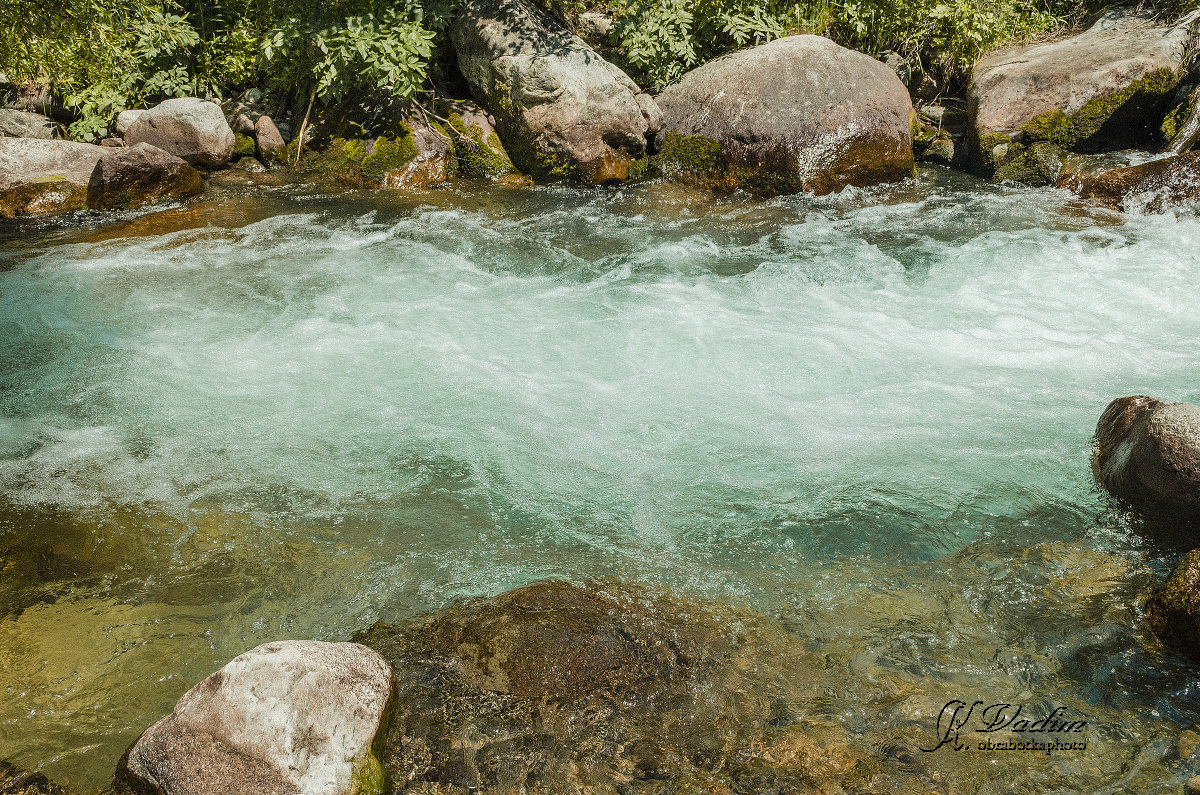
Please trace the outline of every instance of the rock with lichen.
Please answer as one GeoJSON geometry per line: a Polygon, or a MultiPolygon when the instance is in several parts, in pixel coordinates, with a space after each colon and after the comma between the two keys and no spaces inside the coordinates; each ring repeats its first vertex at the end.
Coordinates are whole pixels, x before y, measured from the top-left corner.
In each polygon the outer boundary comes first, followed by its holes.
{"type": "Polygon", "coordinates": [[[1112,401],[1103,412],[1096,429],[1092,466],[1098,482],[1111,494],[1127,502],[1140,512],[1155,518],[1178,521],[1192,525],[1200,524],[1200,405],[1160,400],[1146,396],[1129,396],[1112,401]]]}
{"type": "Polygon", "coordinates": [[[118,795],[194,795],[235,792],[245,795],[379,795],[386,783],[376,755],[376,739],[385,724],[394,693],[392,670],[378,654],[358,644],[309,641],[281,641],[262,645],[239,656],[184,694],[172,713],[145,730],[120,762],[112,791],[118,795]]]}
{"type": "Polygon", "coordinates": [[[204,189],[204,181],[200,174],[183,160],[147,143],[140,143],[112,150],[99,159],[90,179],[87,195],[89,209],[133,209],[161,201],[186,198],[201,194],[204,189]]]}
{"type": "Polygon", "coordinates": [[[850,186],[868,186],[913,176],[913,111],[909,94],[893,70],[881,62],[815,35],[791,36],[711,61],[687,74],[657,97],[665,118],[660,159],[667,174],[720,189],[742,188],[766,194],[805,191],[823,195],[850,186]]]}
{"type": "Polygon", "coordinates": [[[475,99],[495,118],[495,128],[516,168],[539,179],[567,178],[588,183],[619,182],[628,179],[630,168],[646,151],[648,141],[661,127],[661,115],[653,99],[639,88],[624,72],[609,62],[537,4],[526,0],[467,0],[449,31],[459,65],[475,99]]]}
{"type": "Polygon", "coordinates": [[[987,177],[1022,154],[1025,146],[1044,140],[1071,152],[1094,152],[1133,146],[1152,147],[1161,144],[1159,129],[1166,110],[1190,63],[1197,12],[1166,25],[1147,12],[1111,11],[1083,33],[1054,42],[1006,47],[987,55],[974,67],[968,92],[969,131],[972,166],[987,177]]]}

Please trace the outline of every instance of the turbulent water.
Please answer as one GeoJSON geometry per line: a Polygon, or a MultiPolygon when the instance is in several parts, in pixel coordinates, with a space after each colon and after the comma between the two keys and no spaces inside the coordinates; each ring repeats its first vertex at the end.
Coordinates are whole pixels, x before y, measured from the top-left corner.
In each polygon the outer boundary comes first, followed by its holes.
{"type": "MultiPolygon", "coordinates": [[[[104,787],[123,748],[197,680],[249,646],[285,636],[340,639],[379,618],[393,620],[545,578],[613,577],[740,604],[774,617],[844,668],[846,688],[827,708],[865,736],[955,698],[1064,703],[1092,718],[1090,751],[1020,761],[1031,790],[1176,792],[1194,765],[1177,737],[1200,716],[1192,671],[1156,648],[1140,626],[1136,601],[1178,550],[1142,535],[1106,505],[1088,473],[1089,438],[1104,404],[1122,394],[1200,401],[1195,353],[1200,331],[1200,220],[1190,212],[1126,217],[1076,204],[1059,192],[981,186],[943,172],[925,172],[915,184],[822,199],[720,200],[669,185],[602,191],[457,188],[410,197],[312,195],[297,189],[223,197],[110,226],[13,226],[0,247],[0,754],[90,791],[104,787]],[[868,706],[860,687],[890,670],[919,683],[921,709],[868,706]]],[[[1006,783],[942,755],[957,791],[1007,792],[1006,783]]]]}

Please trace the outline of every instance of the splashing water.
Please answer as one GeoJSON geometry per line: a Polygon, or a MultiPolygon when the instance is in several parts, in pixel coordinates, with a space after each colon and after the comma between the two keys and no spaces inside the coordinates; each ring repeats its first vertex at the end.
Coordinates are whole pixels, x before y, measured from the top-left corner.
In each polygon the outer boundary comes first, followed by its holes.
{"type": "MultiPolygon", "coordinates": [[[[1078,206],[1056,192],[992,188],[933,171],[911,186],[827,197],[718,201],[666,184],[599,193],[565,189],[448,191],[417,197],[234,196],[105,229],[46,229],[0,242],[0,646],[0,753],[92,791],[104,787],[123,748],[192,683],[250,645],[281,637],[341,638],[376,619],[393,620],[543,578],[611,576],[750,605],[849,661],[871,650],[870,670],[906,670],[940,703],[970,688],[1069,700],[1123,725],[1104,745],[1106,757],[1068,760],[1057,786],[1084,791],[1135,786],[1138,791],[1176,792],[1189,763],[1172,756],[1178,730],[1200,716],[1182,695],[1197,684],[1179,662],[1147,652],[1131,604],[1168,559],[1107,510],[1088,473],[1089,436],[1106,402],[1125,393],[1198,400],[1194,352],[1200,329],[1200,221],[1190,213],[1124,217],[1078,206]]],[[[847,665],[847,682],[871,675],[847,665]]]]}

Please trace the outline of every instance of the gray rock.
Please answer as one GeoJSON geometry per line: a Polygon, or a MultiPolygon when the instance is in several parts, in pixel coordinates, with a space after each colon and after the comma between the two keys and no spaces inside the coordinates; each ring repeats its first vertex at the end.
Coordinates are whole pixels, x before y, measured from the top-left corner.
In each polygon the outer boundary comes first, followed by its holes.
{"type": "Polygon", "coordinates": [[[100,158],[113,150],[103,147],[67,141],[18,138],[0,138],[0,218],[28,215],[49,215],[82,209],[86,206],[87,188],[94,169],[100,158]]]}
{"type": "Polygon", "coordinates": [[[449,31],[460,67],[476,100],[494,116],[500,140],[518,168],[539,178],[573,178],[590,183],[625,180],[631,164],[645,153],[648,140],[661,128],[661,116],[655,103],[625,73],[598,55],[590,46],[537,6],[524,0],[468,0],[449,31]]]}
{"type": "Polygon", "coordinates": [[[103,147],[116,148],[124,146],[124,142],[123,139],[114,137],[108,137],[101,140],[99,145],[103,147]]]}
{"type": "Polygon", "coordinates": [[[1084,152],[1156,143],[1159,123],[1186,67],[1196,12],[1170,25],[1159,24],[1151,15],[1111,11],[1084,33],[1054,42],[1003,48],[982,58],[973,70],[969,92],[969,110],[973,157],[977,168],[989,175],[998,164],[992,156],[996,146],[1011,141],[1028,142],[1045,139],[1068,150],[1084,152]]]}
{"type": "Polygon", "coordinates": [[[146,142],[184,159],[190,164],[205,167],[215,167],[227,163],[233,155],[234,134],[219,106],[211,102],[195,98],[178,98],[166,100],[148,111],[130,125],[125,134],[126,142],[130,144],[146,142]]]}
{"type": "Polygon", "coordinates": [[[256,143],[256,153],[265,164],[282,158],[285,146],[285,141],[270,116],[263,115],[255,122],[252,129],[256,143]]]}
{"type": "Polygon", "coordinates": [[[805,35],[784,38],[711,61],[687,74],[657,98],[665,120],[664,155],[670,166],[716,187],[742,187],[765,193],[808,191],[822,195],[851,185],[864,186],[903,179],[913,175],[911,124],[913,112],[909,93],[893,71],[886,64],[817,36],[805,35]]]}
{"type": "Polygon", "coordinates": [[[1116,399],[1106,408],[1097,425],[1092,463],[1097,480],[1111,494],[1128,502],[1141,512],[1153,517],[1196,522],[1200,521],[1200,405],[1163,401],[1148,396],[1132,396],[1116,399]]]}
{"type": "Polygon", "coordinates": [[[114,128],[117,135],[124,137],[131,126],[148,112],[142,108],[137,110],[128,110],[122,111],[117,115],[114,128]]]}
{"type": "Polygon", "coordinates": [[[235,792],[245,795],[289,794],[318,795],[379,793],[384,780],[374,747],[394,696],[394,683],[390,667],[377,653],[359,644],[310,641],[284,641],[265,644],[243,654],[185,693],[172,713],[149,728],[126,753],[119,766],[114,791],[164,795],[204,795],[235,792]]]}
{"type": "Polygon", "coordinates": [[[115,209],[132,209],[165,200],[179,199],[198,195],[204,191],[203,177],[183,160],[162,150],[143,142],[108,153],[97,162],[88,186],[87,199],[89,208],[102,210],[115,209]]]}
{"type": "Polygon", "coordinates": [[[578,18],[578,31],[585,40],[602,43],[607,41],[613,31],[614,25],[613,17],[609,14],[595,11],[588,11],[580,14],[578,18]]]}
{"type": "Polygon", "coordinates": [[[40,114],[26,111],[10,109],[0,109],[0,136],[5,136],[46,140],[54,138],[58,126],[49,118],[40,114]]]}

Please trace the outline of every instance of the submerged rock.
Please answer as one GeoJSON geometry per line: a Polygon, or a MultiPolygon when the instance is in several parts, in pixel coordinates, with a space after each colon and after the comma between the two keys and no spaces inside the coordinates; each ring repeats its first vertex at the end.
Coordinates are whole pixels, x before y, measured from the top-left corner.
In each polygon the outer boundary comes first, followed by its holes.
{"type": "Polygon", "coordinates": [[[1200,522],[1200,406],[1187,403],[1162,401],[1146,396],[1133,396],[1116,399],[1106,408],[1097,425],[1092,464],[1098,483],[1113,495],[1129,502],[1134,508],[1151,517],[1181,521],[1191,524],[1200,522]]]}
{"type": "Polygon", "coordinates": [[[790,695],[806,690],[818,675],[801,650],[772,645],[778,636],[729,608],[681,602],[622,586],[584,586],[548,581],[444,611],[401,628],[380,623],[355,639],[378,650],[395,668],[398,685],[397,706],[381,760],[397,792],[649,793],[654,792],[867,792],[886,783],[888,791],[937,791],[938,787],[912,773],[887,767],[885,757],[868,745],[855,742],[841,726],[787,707],[790,695]]]}
{"type": "Polygon", "coordinates": [[[0,108],[0,136],[4,136],[48,140],[54,138],[57,131],[57,125],[49,118],[41,114],[19,110],[0,108]]]}
{"type": "Polygon", "coordinates": [[[108,148],[75,142],[21,138],[0,138],[0,218],[48,215],[83,209],[87,206],[88,186],[99,158],[113,151],[108,148]]]}
{"type": "Polygon", "coordinates": [[[494,116],[496,130],[515,166],[538,178],[568,178],[590,183],[625,180],[634,162],[645,153],[648,140],[662,127],[661,115],[655,102],[626,75],[537,5],[520,0],[468,0],[449,31],[460,67],[476,99],[494,116]]]}
{"type": "Polygon", "coordinates": [[[913,175],[912,127],[913,113],[910,97],[902,82],[887,65],[818,36],[806,35],[789,37],[716,59],[685,75],[658,97],[666,132],[660,157],[666,171],[722,189],[744,188],[763,193],[811,192],[824,195],[850,185],[865,186],[903,179],[913,175]]]}
{"type": "Polygon", "coordinates": [[[201,99],[186,97],[166,100],[145,112],[129,125],[124,135],[127,144],[146,142],[181,158],[193,166],[214,167],[228,163],[234,153],[235,137],[219,105],[201,99]]]}
{"type": "Polygon", "coordinates": [[[1114,169],[1065,174],[1055,185],[1073,192],[1083,198],[1116,209],[1128,210],[1159,211],[1171,205],[1200,198],[1200,152],[1190,152],[1184,154],[1152,161],[1138,165],[1114,169]]]}
{"type": "Polygon", "coordinates": [[[205,795],[209,793],[333,795],[337,794],[370,795],[381,792],[384,782],[373,748],[395,691],[391,671],[380,655],[358,644],[309,641],[282,641],[265,644],[241,655],[183,695],[172,713],[147,729],[120,761],[113,792],[161,795],[205,795]]]}
{"type": "Polygon", "coordinates": [[[1055,42],[1003,48],[982,58],[973,70],[968,94],[973,165],[987,177],[1018,154],[1024,144],[1045,140],[1071,151],[1089,152],[1139,145],[1145,147],[1158,144],[1158,127],[1188,62],[1194,14],[1164,27],[1150,15],[1111,11],[1084,33],[1055,42]]]}
{"type": "Polygon", "coordinates": [[[48,780],[46,776],[39,772],[35,772],[22,769],[5,760],[0,760],[0,795],[68,795],[68,790],[48,780]]]}
{"type": "Polygon", "coordinates": [[[1155,593],[1147,600],[1146,609],[1147,622],[1158,638],[1167,646],[1200,662],[1200,549],[1193,550],[1182,557],[1163,589],[1155,593]]]}
{"type": "Polygon", "coordinates": [[[164,200],[179,199],[198,195],[204,191],[204,182],[200,174],[183,160],[162,150],[143,142],[105,154],[97,163],[88,187],[87,198],[89,209],[132,209],[164,200]]]}

